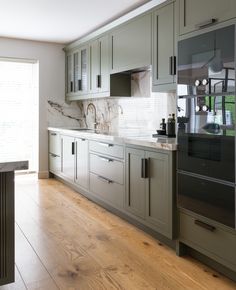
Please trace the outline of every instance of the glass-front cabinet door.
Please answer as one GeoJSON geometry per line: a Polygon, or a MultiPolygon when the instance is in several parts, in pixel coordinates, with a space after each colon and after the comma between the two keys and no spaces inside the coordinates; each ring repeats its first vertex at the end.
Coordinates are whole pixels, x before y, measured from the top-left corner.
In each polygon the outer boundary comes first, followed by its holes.
{"type": "Polygon", "coordinates": [[[85,46],[76,50],[71,53],[67,54],[66,59],[66,71],[67,81],[66,79],[67,87],[66,92],[68,97],[75,97],[79,95],[84,95],[88,93],[88,80],[89,82],[88,73],[89,73],[88,68],[88,58],[89,60],[88,52],[88,48],[89,47],[85,46]]]}

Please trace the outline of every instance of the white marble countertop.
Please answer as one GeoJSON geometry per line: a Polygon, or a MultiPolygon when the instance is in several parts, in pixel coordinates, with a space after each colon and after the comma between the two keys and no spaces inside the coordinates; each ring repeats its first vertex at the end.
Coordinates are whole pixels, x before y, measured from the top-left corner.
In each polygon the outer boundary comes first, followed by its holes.
{"type": "Polygon", "coordinates": [[[28,161],[6,161],[0,160],[0,172],[8,172],[18,170],[24,170],[28,169],[28,161]]]}
{"type": "Polygon", "coordinates": [[[172,151],[177,151],[177,142],[176,138],[168,138],[164,137],[152,138],[152,134],[156,132],[150,131],[145,132],[138,130],[134,129],[134,130],[129,129],[125,130],[122,130],[118,132],[103,132],[90,129],[72,128],[61,128],[49,127],[48,130],[51,131],[55,131],[73,136],[83,137],[88,139],[110,141],[117,143],[124,144],[129,144],[142,146],[172,151]]]}

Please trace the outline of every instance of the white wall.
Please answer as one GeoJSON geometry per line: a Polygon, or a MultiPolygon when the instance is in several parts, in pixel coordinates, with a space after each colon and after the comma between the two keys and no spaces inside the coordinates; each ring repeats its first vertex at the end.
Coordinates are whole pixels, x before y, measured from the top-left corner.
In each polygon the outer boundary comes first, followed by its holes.
{"type": "MultiPolygon", "coordinates": [[[[47,177],[48,171],[48,137],[47,128],[49,124],[52,126],[62,125],[64,121],[68,127],[71,119],[73,126],[78,123],[74,120],[63,115],[56,119],[54,113],[61,115],[60,113],[50,106],[50,110],[49,111],[48,99],[71,110],[71,108],[65,104],[65,59],[63,49],[62,51],[63,45],[39,42],[21,40],[2,38],[0,38],[0,57],[7,57],[31,59],[38,60],[39,62],[39,177],[47,177]],[[60,124],[57,124],[57,119],[60,119],[60,124]]],[[[80,111],[75,102],[71,107],[74,115],[80,115],[80,111]]]]}

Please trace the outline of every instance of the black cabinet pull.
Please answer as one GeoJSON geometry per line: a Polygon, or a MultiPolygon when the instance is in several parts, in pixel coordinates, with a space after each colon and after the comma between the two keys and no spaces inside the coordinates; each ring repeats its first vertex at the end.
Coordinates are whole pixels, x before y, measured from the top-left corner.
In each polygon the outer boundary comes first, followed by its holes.
{"type": "Polygon", "coordinates": [[[146,158],[142,158],[141,161],[141,178],[148,178],[148,160],[146,158]]]}
{"type": "Polygon", "coordinates": [[[70,84],[70,92],[73,92],[73,81],[71,81],[70,84]]]}
{"type": "Polygon", "coordinates": [[[75,142],[72,142],[72,155],[76,154],[75,153],[75,142]]]}
{"type": "Polygon", "coordinates": [[[169,74],[173,76],[176,75],[176,56],[173,56],[169,57],[169,74]]]}
{"type": "Polygon", "coordinates": [[[216,228],[214,226],[210,225],[198,220],[195,220],[194,223],[199,226],[212,232],[215,231],[216,228]]]}
{"type": "Polygon", "coordinates": [[[101,75],[97,75],[97,88],[101,88],[101,75]]]}
{"type": "Polygon", "coordinates": [[[196,27],[200,29],[207,27],[216,23],[218,20],[217,18],[214,18],[210,19],[201,23],[197,24],[196,27]]]}
{"type": "Polygon", "coordinates": [[[82,89],[82,80],[80,78],[78,81],[78,90],[81,91],[82,89]]]}
{"type": "Polygon", "coordinates": [[[170,56],[169,59],[169,74],[172,75],[172,56],[170,56]]]}
{"type": "Polygon", "coordinates": [[[176,56],[173,56],[173,75],[176,75],[176,56]]]}
{"type": "Polygon", "coordinates": [[[57,133],[51,133],[51,136],[57,136],[57,133]]]}

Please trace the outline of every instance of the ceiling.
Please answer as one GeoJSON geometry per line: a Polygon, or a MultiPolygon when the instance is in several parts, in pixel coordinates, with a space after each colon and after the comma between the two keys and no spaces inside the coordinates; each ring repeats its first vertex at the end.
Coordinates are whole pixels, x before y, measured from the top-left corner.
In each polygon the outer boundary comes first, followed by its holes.
{"type": "Polygon", "coordinates": [[[0,0],[0,37],[18,38],[22,39],[42,41],[61,43],[68,43],[73,41],[96,29],[143,4],[151,0],[0,0]]]}

